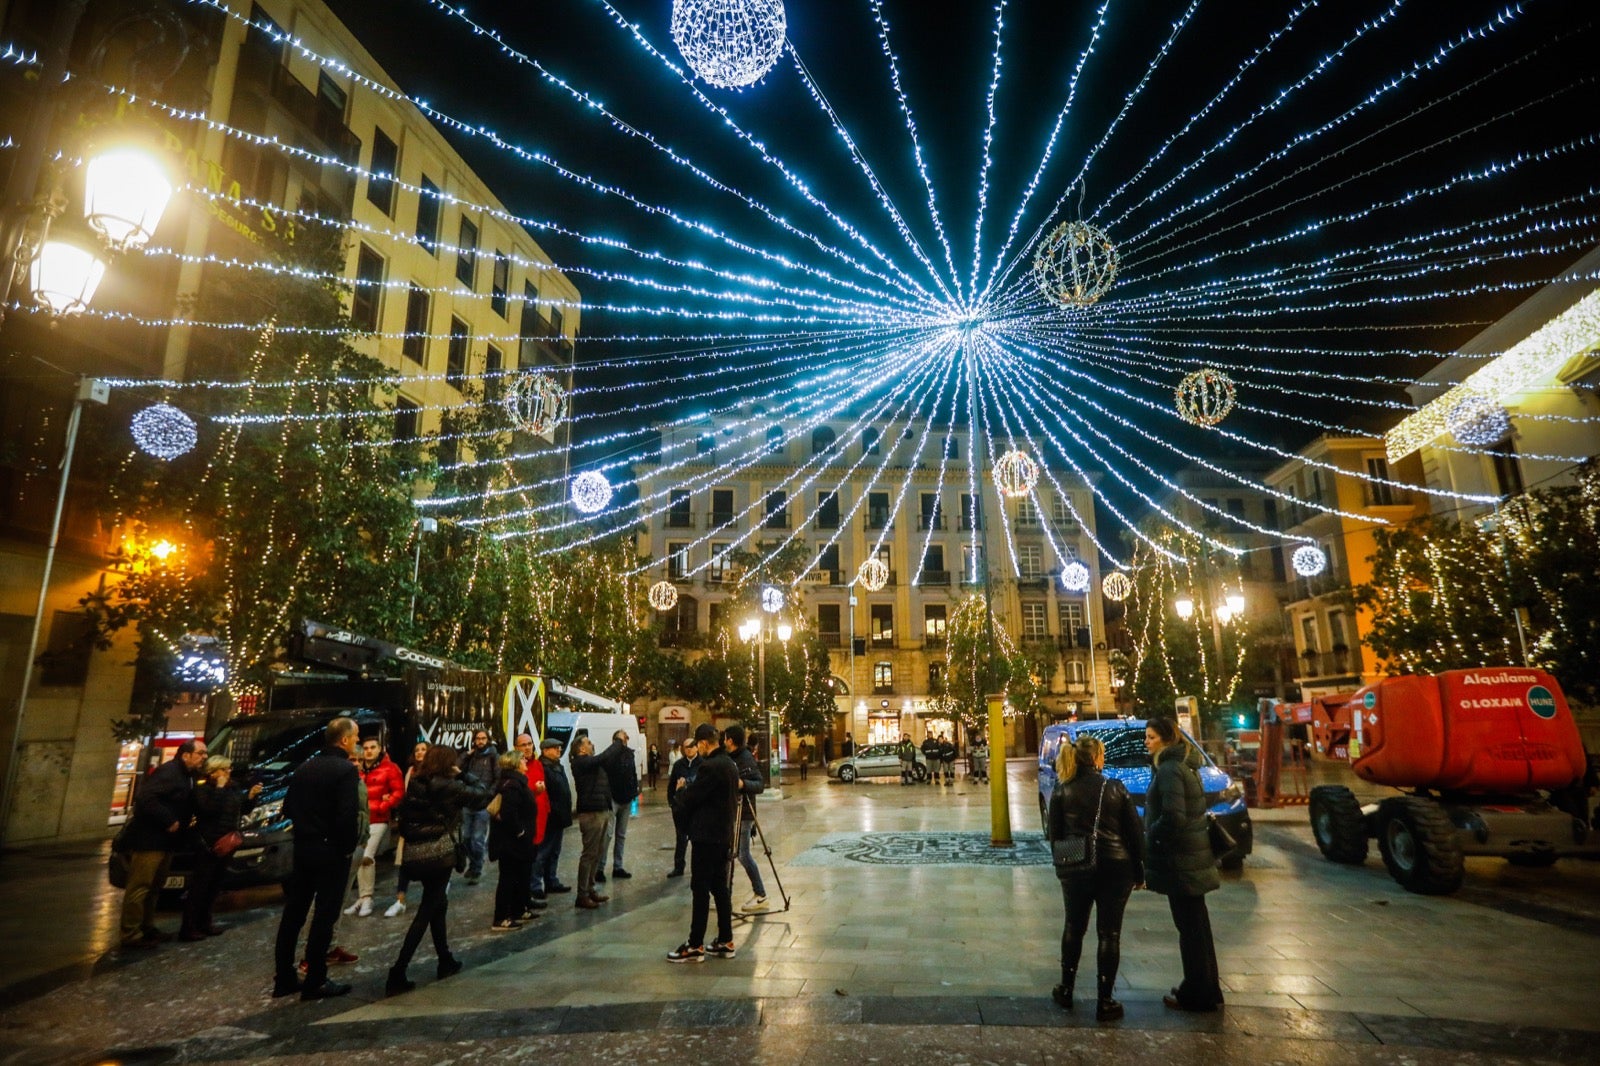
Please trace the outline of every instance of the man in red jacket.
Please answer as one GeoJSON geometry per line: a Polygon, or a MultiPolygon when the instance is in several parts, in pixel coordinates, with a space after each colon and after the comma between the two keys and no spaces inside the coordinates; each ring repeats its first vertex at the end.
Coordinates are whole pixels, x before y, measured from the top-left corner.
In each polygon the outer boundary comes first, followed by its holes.
{"type": "MultiPolygon", "coordinates": [[[[536,824],[533,844],[537,847],[544,843],[550,811],[550,798],[548,794],[544,767],[535,750],[534,740],[530,734],[517,735],[514,745],[517,751],[523,754],[526,764],[526,774],[530,791],[534,794],[536,809],[536,824]]],[[[547,906],[547,900],[530,894],[530,912],[543,909],[547,906]]],[[[542,875],[536,864],[530,883],[530,893],[534,891],[533,885],[538,884],[542,890],[542,875]]],[[[545,895],[541,890],[539,896],[545,895]]]]}
{"type": "Polygon", "coordinates": [[[400,803],[404,793],[403,777],[397,766],[383,750],[381,743],[376,737],[369,737],[362,742],[360,770],[367,790],[370,820],[363,856],[357,871],[358,899],[344,912],[348,915],[371,916],[373,909],[373,898],[377,857],[388,839],[390,813],[400,803]]]}

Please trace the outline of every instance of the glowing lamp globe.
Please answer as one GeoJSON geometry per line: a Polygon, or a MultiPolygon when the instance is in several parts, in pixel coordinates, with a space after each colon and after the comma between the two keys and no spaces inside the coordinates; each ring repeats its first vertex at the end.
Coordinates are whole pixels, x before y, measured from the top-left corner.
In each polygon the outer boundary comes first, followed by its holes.
{"type": "Polygon", "coordinates": [[[887,584],[889,573],[888,565],[882,560],[878,558],[871,558],[864,562],[858,570],[858,579],[861,585],[869,591],[879,591],[887,584]]]}
{"type": "Polygon", "coordinates": [[[548,374],[527,372],[517,375],[510,383],[502,402],[514,425],[519,429],[535,435],[548,437],[560,423],[566,419],[568,410],[568,394],[558,381],[548,374]]]}
{"type": "Polygon", "coordinates": [[[742,89],[756,83],[770,71],[782,54],[786,40],[786,13],[782,0],[673,0],[670,31],[681,55],[698,78],[719,89],[742,89]]]}
{"type": "Polygon", "coordinates": [[[784,608],[785,602],[785,597],[781,588],[769,585],[762,588],[761,593],[761,608],[768,613],[776,613],[784,608]]]}
{"type": "Polygon", "coordinates": [[[105,273],[105,263],[86,247],[67,240],[52,239],[45,242],[30,266],[30,290],[34,299],[56,316],[80,313],[87,308],[105,273]]]}
{"type": "Polygon", "coordinates": [[[1002,495],[1013,498],[1025,496],[1033,489],[1038,477],[1038,466],[1026,453],[1019,450],[1005,452],[996,463],[994,469],[994,478],[997,489],[1002,495]]]}
{"type": "Polygon", "coordinates": [[[91,157],[85,167],[85,214],[87,223],[114,248],[125,250],[143,245],[151,239],[172,195],[173,186],[164,169],[150,154],[133,148],[119,148],[91,157]]]}
{"type": "Polygon", "coordinates": [[[1225,596],[1225,603],[1228,610],[1234,615],[1243,615],[1245,608],[1245,599],[1242,593],[1232,593],[1225,596]]]}
{"type": "Polygon", "coordinates": [[[679,597],[676,587],[670,582],[663,580],[652,585],[648,593],[648,600],[651,606],[658,611],[667,611],[673,609],[677,604],[679,597]]]}
{"type": "Polygon", "coordinates": [[[1327,557],[1321,549],[1311,545],[1303,545],[1292,552],[1291,563],[1294,570],[1300,576],[1309,577],[1319,575],[1327,568],[1327,557]]]}
{"type": "Polygon", "coordinates": [[[1184,420],[1196,425],[1213,426],[1224,420],[1232,410],[1235,400],[1235,385],[1225,373],[1211,367],[1185,375],[1175,390],[1177,412],[1184,420]]]}
{"type": "Polygon", "coordinates": [[[198,440],[196,424],[185,412],[169,404],[161,403],[144,408],[135,415],[131,424],[131,433],[137,448],[152,456],[164,460],[171,460],[187,453],[194,448],[198,440]]]}
{"type": "Polygon", "coordinates": [[[1107,574],[1102,583],[1102,593],[1106,598],[1115,602],[1120,602],[1126,599],[1133,591],[1133,584],[1126,574],[1119,572],[1107,574]]]}
{"type": "Polygon", "coordinates": [[[1071,561],[1062,569],[1061,582],[1064,589],[1071,592],[1084,592],[1089,588],[1091,575],[1088,567],[1080,561],[1071,561]]]}
{"type": "Polygon", "coordinates": [[[1115,246],[1102,230],[1082,222],[1070,221],[1057,226],[1036,246],[1032,268],[1032,276],[1041,294],[1054,305],[1067,309],[1087,307],[1099,300],[1115,281],[1118,268],[1118,254],[1115,246]]]}
{"type": "Polygon", "coordinates": [[[576,476],[571,483],[571,497],[574,507],[582,514],[594,514],[604,509],[612,498],[612,487],[604,475],[596,471],[586,471],[576,476]]]}
{"type": "Polygon", "coordinates": [[[1511,432],[1510,415],[1503,406],[1480,394],[1469,394],[1451,409],[1447,418],[1448,427],[1458,443],[1468,447],[1490,447],[1504,440],[1511,432]]]}

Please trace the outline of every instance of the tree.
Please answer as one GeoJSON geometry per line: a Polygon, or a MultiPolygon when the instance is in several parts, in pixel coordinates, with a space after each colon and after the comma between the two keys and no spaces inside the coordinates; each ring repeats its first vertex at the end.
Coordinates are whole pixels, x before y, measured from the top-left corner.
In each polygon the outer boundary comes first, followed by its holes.
{"type": "Polygon", "coordinates": [[[1042,682],[1054,668],[1054,657],[1020,649],[1002,627],[995,623],[983,595],[973,594],[956,604],[947,623],[948,671],[944,709],[955,712],[968,730],[979,728],[986,719],[985,696],[1003,694],[1007,707],[1007,717],[1023,714],[1037,714],[1042,706],[1042,682]]]}

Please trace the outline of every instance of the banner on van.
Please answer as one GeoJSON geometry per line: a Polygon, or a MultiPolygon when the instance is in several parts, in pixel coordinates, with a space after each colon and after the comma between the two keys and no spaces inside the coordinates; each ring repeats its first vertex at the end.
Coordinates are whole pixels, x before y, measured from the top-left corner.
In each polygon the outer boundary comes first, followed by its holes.
{"type": "Polygon", "coordinates": [[[530,734],[537,746],[545,732],[548,702],[544,677],[536,675],[512,674],[507,680],[504,692],[502,718],[504,734],[508,741],[523,733],[530,734]]]}
{"type": "Polygon", "coordinates": [[[544,734],[547,705],[546,681],[539,675],[498,673],[449,668],[436,671],[408,671],[407,682],[413,713],[423,740],[430,744],[445,744],[463,751],[471,746],[472,735],[479,730],[487,731],[498,750],[506,751],[517,734],[527,731],[537,740],[544,734]]]}

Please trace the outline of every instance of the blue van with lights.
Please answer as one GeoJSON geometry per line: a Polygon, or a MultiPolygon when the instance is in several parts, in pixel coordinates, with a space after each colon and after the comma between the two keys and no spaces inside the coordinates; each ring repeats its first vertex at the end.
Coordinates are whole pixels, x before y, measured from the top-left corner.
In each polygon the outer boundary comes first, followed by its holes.
{"type": "MultiPolygon", "coordinates": [[[[1038,781],[1041,821],[1048,831],[1048,804],[1057,782],[1055,764],[1063,744],[1074,744],[1079,737],[1089,733],[1102,741],[1106,750],[1105,775],[1123,783],[1143,816],[1144,801],[1152,775],[1152,761],[1144,742],[1146,721],[1142,719],[1104,719],[1060,723],[1047,726],[1040,743],[1038,781]]],[[[1253,828],[1244,799],[1242,784],[1230,778],[1185,732],[1184,739],[1201,755],[1204,764],[1197,770],[1211,813],[1225,826],[1238,845],[1220,860],[1224,869],[1237,869],[1253,849],[1253,828]]]]}

